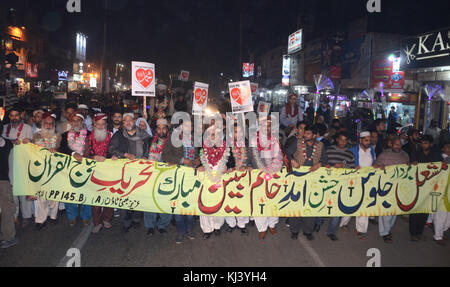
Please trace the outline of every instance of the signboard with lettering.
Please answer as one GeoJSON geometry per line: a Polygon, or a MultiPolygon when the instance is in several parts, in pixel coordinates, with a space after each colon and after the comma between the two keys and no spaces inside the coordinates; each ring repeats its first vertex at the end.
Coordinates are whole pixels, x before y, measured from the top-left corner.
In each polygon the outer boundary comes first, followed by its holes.
{"type": "Polygon", "coordinates": [[[404,71],[416,69],[450,66],[450,28],[446,28],[435,32],[431,32],[402,40],[401,51],[401,57],[400,70],[404,71]]]}
{"type": "Polygon", "coordinates": [[[141,62],[137,62],[133,61],[132,64],[132,96],[146,96],[155,97],[155,77],[156,79],[155,70],[155,65],[152,63],[141,62]]]}
{"type": "Polygon", "coordinates": [[[38,78],[38,64],[27,63],[26,68],[26,76],[29,78],[38,78]]]}
{"type": "Polygon", "coordinates": [[[246,78],[254,76],[254,63],[243,63],[243,77],[246,78]]]}
{"type": "Polygon", "coordinates": [[[244,113],[253,111],[253,103],[251,93],[251,86],[250,81],[246,81],[234,82],[227,84],[229,85],[229,89],[232,108],[233,113],[244,113]]]}
{"type": "Polygon", "coordinates": [[[68,80],[68,76],[69,72],[67,71],[58,71],[58,81],[66,81],[68,80]]]}
{"type": "Polygon", "coordinates": [[[288,36],[290,37],[289,38],[288,45],[288,54],[291,54],[301,50],[302,48],[302,29],[301,29],[288,36]]]}
{"type": "Polygon", "coordinates": [[[199,82],[195,82],[194,85],[194,89],[193,94],[194,92],[193,103],[193,107],[192,114],[197,115],[202,115],[206,109],[207,106],[208,92],[209,85],[204,83],[199,82]]]}
{"type": "Polygon", "coordinates": [[[289,56],[283,56],[282,73],[282,86],[289,86],[290,84],[290,61],[291,61],[289,56]]]}
{"type": "Polygon", "coordinates": [[[384,82],[384,90],[400,90],[404,89],[405,73],[403,72],[393,72],[393,62],[388,59],[382,58],[372,62],[372,88],[376,87],[380,82],[384,82]]]}
{"type": "Polygon", "coordinates": [[[219,184],[210,178],[206,173],[189,167],[173,165],[143,159],[129,160],[123,159],[114,161],[109,159],[103,162],[85,158],[80,163],[68,155],[51,153],[45,148],[32,144],[22,144],[14,147],[14,196],[33,196],[47,200],[68,203],[168,214],[211,216],[294,217],[391,216],[404,214],[446,212],[450,212],[449,183],[449,165],[445,162],[440,162],[412,165],[397,165],[387,166],[384,170],[367,167],[359,169],[321,168],[311,173],[308,167],[303,166],[288,173],[284,167],[280,172],[268,173],[259,169],[229,172],[219,177],[219,184]]]}

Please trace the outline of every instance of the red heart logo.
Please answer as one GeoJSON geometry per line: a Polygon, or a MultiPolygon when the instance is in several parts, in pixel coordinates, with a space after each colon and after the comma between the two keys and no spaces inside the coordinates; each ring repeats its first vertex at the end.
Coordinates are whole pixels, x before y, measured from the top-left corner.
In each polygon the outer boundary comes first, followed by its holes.
{"type": "Polygon", "coordinates": [[[147,88],[152,82],[154,77],[153,72],[151,69],[143,70],[145,69],[141,68],[136,71],[136,78],[138,82],[143,86],[141,87],[147,88]]]}
{"type": "Polygon", "coordinates": [[[195,93],[195,99],[198,105],[202,106],[205,102],[207,98],[207,91],[204,89],[202,89],[198,88],[197,90],[196,88],[194,95],[195,93]]]}
{"type": "Polygon", "coordinates": [[[190,74],[186,72],[182,72],[182,77],[183,79],[187,79],[189,75],[190,74]]]}
{"type": "Polygon", "coordinates": [[[235,88],[231,90],[231,96],[238,104],[243,105],[247,100],[250,94],[250,92],[246,87],[242,87],[242,89],[238,88],[235,88]]]}

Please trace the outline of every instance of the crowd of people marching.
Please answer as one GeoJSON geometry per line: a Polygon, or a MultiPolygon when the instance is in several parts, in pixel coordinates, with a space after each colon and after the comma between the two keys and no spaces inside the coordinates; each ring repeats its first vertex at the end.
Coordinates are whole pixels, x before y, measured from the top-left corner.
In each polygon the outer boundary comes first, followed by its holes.
{"type": "MultiPolygon", "coordinates": [[[[228,147],[224,139],[223,144],[203,144],[203,148],[195,148],[191,138],[181,138],[183,145],[178,148],[170,141],[170,134],[175,127],[171,125],[166,100],[158,100],[158,107],[150,118],[145,111],[141,114],[117,108],[108,111],[94,110],[86,105],[66,103],[62,111],[54,102],[48,108],[37,107],[31,113],[18,103],[7,112],[5,120],[0,126],[0,197],[2,242],[1,249],[17,245],[16,227],[25,227],[34,222],[36,230],[43,230],[47,224],[67,224],[59,218],[66,216],[68,225],[75,226],[79,217],[84,225],[93,224],[93,234],[112,227],[114,217],[118,217],[124,233],[143,221],[147,234],[151,237],[156,231],[164,235],[172,219],[175,223],[177,232],[176,243],[182,243],[185,237],[193,240],[196,236],[193,231],[196,220],[195,216],[163,214],[71,204],[63,204],[29,196],[14,197],[12,193],[14,160],[12,150],[14,145],[33,143],[46,148],[53,153],[57,152],[73,156],[78,161],[88,158],[101,162],[107,159],[145,159],[193,167],[205,172],[213,180],[219,179],[221,174],[235,170],[259,169],[271,174],[278,172],[286,165],[289,169],[307,165],[312,173],[321,167],[348,168],[373,167],[383,169],[387,166],[401,164],[412,164],[443,161],[450,162],[450,142],[444,129],[438,141],[431,135],[423,135],[417,130],[412,128],[400,135],[392,129],[386,134],[386,120],[378,119],[356,135],[353,128],[327,115],[327,108],[320,108],[316,119],[309,110],[304,112],[298,107],[297,95],[291,94],[280,115],[280,126],[287,138],[283,143],[271,136],[271,116],[259,122],[261,130],[266,128],[270,145],[262,147],[257,136],[255,147],[250,147],[248,137],[244,148],[235,143],[228,147]]],[[[200,216],[199,220],[204,239],[220,235],[222,230],[229,232],[237,231],[242,235],[248,235],[249,226],[255,225],[261,241],[269,234],[276,235],[279,217],[220,217],[200,216]]],[[[434,241],[441,245],[445,245],[444,231],[450,227],[450,213],[438,211],[434,214],[409,214],[409,230],[412,241],[424,240],[424,229],[427,224],[434,227],[434,241]]],[[[381,216],[377,218],[356,217],[356,232],[358,239],[365,240],[370,222],[378,225],[379,234],[387,244],[393,242],[392,228],[397,216],[381,216]]],[[[290,229],[292,239],[296,241],[301,231],[308,240],[314,240],[314,233],[319,231],[324,222],[323,218],[307,217],[296,217],[283,220],[290,229]]],[[[347,232],[351,217],[329,218],[326,234],[333,241],[337,241],[336,231],[347,232]]],[[[248,134],[235,124],[233,138],[248,134]]],[[[192,133],[192,123],[185,120],[181,125],[183,130],[192,133]]],[[[210,132],[214,142],[214,126],[205,126],[205,130],[210,132]]],[[[221,112],[228,111],[226,107],[221,112]]]]}

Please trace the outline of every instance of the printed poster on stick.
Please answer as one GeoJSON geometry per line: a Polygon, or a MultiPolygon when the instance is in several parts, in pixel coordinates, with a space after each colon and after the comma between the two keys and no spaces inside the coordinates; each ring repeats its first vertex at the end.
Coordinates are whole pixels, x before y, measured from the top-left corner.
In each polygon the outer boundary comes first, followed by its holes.
{"type": "Polygon", "coordinates": [[[138,62],[132,61],[132,96],[146,96],[155,97],[155,65],[151,63],[143,62],[138,62]]]}
{"type": "Polygon", "coordinates": [[[261,102],[263,101],[259,102],[258,107],[258,113],[270,113],[270,111],[271,103],[265,102],[261,102]]]}
{"type": "Polygon", "coordinates": [[[195,82],[194,87],[194,88],[193,109],[192,114],[197,115],[202,115],[205,110],[206,110],[208,95],[208,91],[209,85],[204,83],[199,82],[195,82]]]}
{"type": "Polygon", "coordinates": [[[242,113],[249,112],[253,111],[253,105],[251,93],[251,88],[250,81],[246,80],[248,81],[244,81],[229,83],[229,89],[233,113],[242,113]]]}
{"type": "Polygon", "coordinates": [[[184,71],[183,69],[180,73],[179,78],[179,80],[187,82],[189,80],[189,76],[190,72],[188,71],[184,71]]]}

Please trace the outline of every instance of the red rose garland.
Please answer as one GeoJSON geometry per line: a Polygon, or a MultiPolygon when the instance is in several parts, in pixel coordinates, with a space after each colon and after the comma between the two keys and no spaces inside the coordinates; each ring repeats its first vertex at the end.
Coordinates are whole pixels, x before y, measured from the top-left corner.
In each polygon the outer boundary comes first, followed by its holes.
{"type": "MultiPolygon", "coordinates": [[[[19,139],[20,136],[23,128],[24,127],[24,123],[22,122],[18,129],[18,131],[17,135],[16,140],[19,139]]],[[[13,124],[9,124],[6,132],[6,138],[10,139],[9,138],[11,129],[12,125],[13,124]]]]}
{"type": "Polygon", "coordinates": [[[106,139],[102,142],[97,142],[95,138],[94,131],[93,131],[88,138],[89,143],[90,155],[93,156],[97,155],[100,156],[106,157],[110,141],[112,136],[111,137],[111,132],[107,131],[107,135],[106,139]]]}

